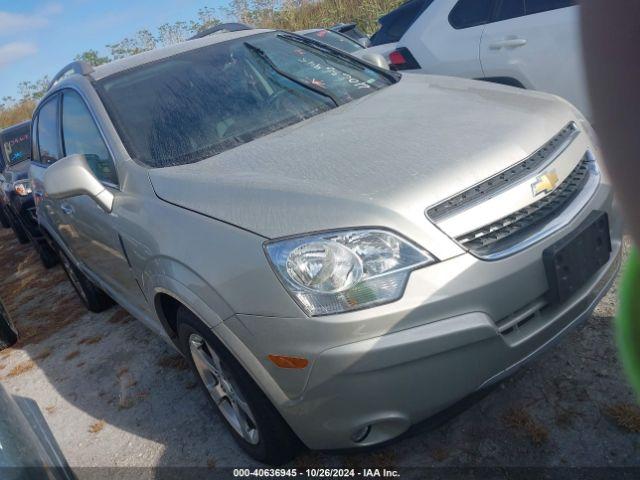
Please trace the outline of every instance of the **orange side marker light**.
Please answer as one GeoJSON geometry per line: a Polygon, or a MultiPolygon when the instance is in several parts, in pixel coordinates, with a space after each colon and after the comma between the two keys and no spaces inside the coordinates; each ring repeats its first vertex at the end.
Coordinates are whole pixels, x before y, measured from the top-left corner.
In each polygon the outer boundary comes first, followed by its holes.
{"type": "Polygon", "coordinates": [[[275,365],[281,368],[294,369],[303,369],[309,364],[308,360],[304,358],[270,354],[268,357],[275,365]]]}

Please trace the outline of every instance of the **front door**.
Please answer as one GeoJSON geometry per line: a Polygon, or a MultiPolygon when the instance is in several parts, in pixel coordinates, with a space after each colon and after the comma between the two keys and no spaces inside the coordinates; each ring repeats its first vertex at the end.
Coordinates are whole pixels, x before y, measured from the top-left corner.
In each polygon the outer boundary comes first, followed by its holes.
{"type": "Polygon", "coordinates": [[[73,90],[64,90],[61,105],[62,146],[65,156],[76,154],[84,155],[92,171],[105,187],[113,191],[116,196],[112,213],[107,213],[94,201],[86,195],[73,197],[59,201],[62,214],[70,218],[75,235],[69,239],[69,246],[76,258],[127,301],[132,303],[134,307],[145,310],[147,303],[138,285],[125,253],[117,229],[118,179],[113,159],[105,142],[81,96],[73,90]]]}

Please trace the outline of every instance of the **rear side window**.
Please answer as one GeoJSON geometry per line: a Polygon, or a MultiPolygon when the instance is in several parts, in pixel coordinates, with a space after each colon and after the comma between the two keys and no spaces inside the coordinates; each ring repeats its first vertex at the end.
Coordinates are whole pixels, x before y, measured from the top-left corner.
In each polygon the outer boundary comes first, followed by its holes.
{"type": "Polygon", "coordinates": [[[525,9],[527,15],[568,7],[572,6],[576,4],[575,0],[525,0],[525,9]]]}
{"type": "Polygon", "coordinates": [[[523,16],[569,7],[576,4],[575,0],[502,0],[499,6],[495,20],[500,21],[523,16]]]}
{"type": "Polygon", "coordinates": [[[39,156],[38,161],[45,164],[51,164],[61,158],[59,135],[58,116],[58,97],[56,96],[46,102],[39,112],[37,122],[37,141],[39,156]]]}
{"type": "Polygon", "coordinates": [[[497,13],[496,17],[496,21],[500,21],[523,16],[525,15],[525,0],[502,0],[497,13]]]}
{"type": "Polygon", "coordinates": [[[106,145],[89,111],[81,97],[74,91],[66,91],[63,96],[62,109],[62,133],[65,155],[83,154],[93,172],[100,181],[117,184],[117,177],[113,161],[106,145]]]}
{"type": "Polygon", "coordinates": [[[406,32],[417,19],[431,4],[434,0],[409,0],[399,7],[379,19],[381,26],[379,30],[371,37],[371,46],[380,45],[390,43],[398,42],[406,32]]]}
{"type": "Polygon", "coordinates": [[[491,20],[495,4],[495,0],[460,0],[452,10],[449,16],[449,23],[456,29],[463,29],[486,24],[491,20]]]}

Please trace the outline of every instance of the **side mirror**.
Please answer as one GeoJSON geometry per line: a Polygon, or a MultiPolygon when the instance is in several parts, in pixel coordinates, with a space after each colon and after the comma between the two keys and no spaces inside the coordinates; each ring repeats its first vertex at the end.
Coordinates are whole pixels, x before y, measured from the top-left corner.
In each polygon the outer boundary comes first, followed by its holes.
{"type": "Polygon", "coordinates": [[[384,56],[378,53],[370,52],[366,52],[360,56],[361,60],[365,61],[379,67],[384,69],[389,70],[389,64],[387,60],[386,60],[384,56]]]}
{"type": "Polygon", "coordinates": [[[63,199],[83,195],[87,195],[93,199],[100,207],[108,213],[112,212],[114,197],[94,175],[89,166],[84,155],[78,154],[74,154],[59,160],[49,167],[44,174],[44,189],[47,196],[56,199],[63,199]]]}

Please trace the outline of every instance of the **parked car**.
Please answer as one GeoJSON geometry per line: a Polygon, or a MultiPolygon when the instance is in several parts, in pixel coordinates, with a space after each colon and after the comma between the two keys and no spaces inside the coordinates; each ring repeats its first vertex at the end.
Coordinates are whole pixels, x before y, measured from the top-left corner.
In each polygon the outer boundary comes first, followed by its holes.
{"type": "Polygon", "coordinates": [[[381,19],[381,28],[372,38],[373,51],[386,55],[394,69],[481,79],[513,86],[549,92],[567,99],[590,119],[591,113],[584,70],[579,21],[579,8],[574,0],[411,0],[381,19]]]}
{"type": "Polygon", "coordinates": [[[8,200],[4,192],[6,180],[4,175],[6,170],[15,164],[19,163],[30,156],[30,143],[28,135],[29,125],[29,121],[24,124],[14,126],[0,131],[0,224],[5,228],[11,228],[10,218],[6,210],[7,206],[8,200]]]}
{"type": "Polygon", "coordinates": [[[3,213],[21,245],[32,242],[45,268],[50,268],[56,264],[58,260],[56,252],[52,250],[43,235],[38,224],[34,199],[28,174],[31,155],[31,147],[30,132],[31,122],[27,121],[4,130],[0,134],[0,142],[5,160],[7,165],[2,174],[2,205],[3,213]]]}
{"type": "Polygon", "coordinates": [[[357,27],[356,23],[338,23],[330,28],[330,30],[348,37],[355,41],[363,47],[368,47],[370,44],[370,40],[368,36],[361,30],[357,27]]]}
{"type": "Polygon", "coordinates": [[[313,39],[343,51],[351,54],[365,48],[363,46],[351,38],[340,33],[325,29],[310,29],[298,31],[296,33],[313,39]]]}
{"type": "Polygon", "coordinates": [[[0,470],[3,480],[73,480],[77,478],[69,466],[36,403],[31,399],[11,396],[4,387],[0,384],[0,442],[0,470]]]}
{"type": "Polygon", "coordinates": [[[30,174],[38,198],[37,217],[61,255],[69,277],[90,311],[104,309],[112,298],[186,356],[237,442],[257,460],[275,464],[292,458],[300,441],[311,449],[355,448],[389,441],[465,396],[495,384],[587,318],[616,277],[621,255],[621,220],[614,208],[612,187],[599,168],[600,151],[590,125],[573,106],[554,96],[485,82],[385,71],[295,34],[262,29],[214,35],[90,68],[78,63],[63,70],[80,72],[53,83],[34,113],[33,159],[30,174]]]}
{"type": "Polygon", "coordinates": [[[1,299],[0,300],[0,351],[12,346],[17,342],[17,332],[13,323],[1,299]]]}
{"type": "Polygon", "coordinates": [[[4,204],[5,206],[6,201],[3,190],[3,185],[4,181],[3,180],[2,171],[0,171],[0,225],[4,228],[10,228],[11,226],[9,219],[6,213],[5,214],[5,209],[4,204]]]}

